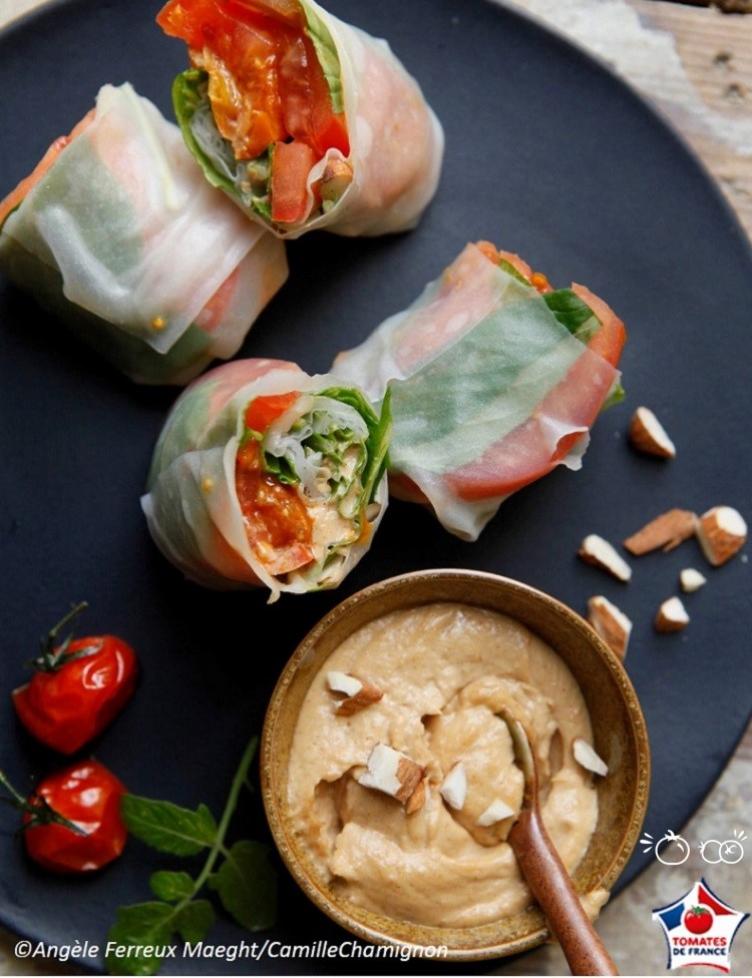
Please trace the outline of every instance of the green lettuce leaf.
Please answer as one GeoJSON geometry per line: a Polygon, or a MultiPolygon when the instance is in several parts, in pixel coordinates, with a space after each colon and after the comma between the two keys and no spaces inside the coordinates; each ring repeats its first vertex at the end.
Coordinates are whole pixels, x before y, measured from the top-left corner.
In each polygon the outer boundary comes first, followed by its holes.
{"type": "Polygon", "coordinates": [[[333,39],[326,25],[320,17],[302,0],[301,4],[305,14],[307,23],[306,32],[312,41],[329,89],[333,110],[336,114],[344,112],[344,103],[340,61],[337,52],[333,39]]]}
{"type": "Polygon", "coordinates": [[[367,459],[361,478],[363,489],[363,498],[366,503],[372,500],[379,485],[387,465],[387,457],[392,428],[391,401],[391,392],[387,390],[378,415],[365,396],[358,389],[343,387],[333,387],[321,392],[321,396],[329,397],[349,405],[359,412],[365,421],[369,431],[369,436],[366,443],[367,459]]]}
{"type": "Polygon", "coordinates": [[[186,145],[211,185],[222,190],[245,207],[254,211],[271,223],[271,215],[269,191],[271,175],[272,146],[254,160],[237,161],[231,142],[222,137],[215,125],[208,97],[208,73],[198,69],[189,69],[177,75],[173,83],[172,94],[174,111],[186,145]],[[199,137],[199,130],[203,131],[203,139],[199,137]]]}
{"type": "Polygon", "coordinates": [[[268,452],[264,452],[263,460],[265,470],[276,477],[279,482],[288,485],[297,485],[300,481],[299,476],[294,470],[288,459],[272,455],[268,452]]]}
{"type": "MultiPolygon", "coordinates": [[[[211,185],[223,190],[232,196],[239,196],[234,182],[218,168],[216,160],[211,158],[199,144],[192,129],[192,123],[197,112],[204,109],[208,101],[208,73],[197,69],[189,69],[177,75],[173,82],[172,91],[173,108],[186,145],[211,185]]],[[[237,163],[231,154],[225,161],[232,170],[237,163]]]]}
{"type": "Polygon", "coordinates": [[[498,262],[500,268],[513,278],[527,286],[532,288],[531,284],[517,269],[517,268],[505,259],[501,258],[498,262]]]}
{"type": "Polygon", "coordinates": [[[571,334],[584,343],[589,341],[600,326],[600,322],[587,304],[570,289],[560,289],[542,294],[543,299],[556,318],[571,334]]]}
{"type": "MultiPolygon", "coordinates": [[[[587,304],[570,289],[559,289],[546,293],[542,293],[542,297],[551,311],[559,322],[573,335],[582,342],[587,344],[599,327],[600,322],[587,304]]],[[[516,280],[532,288],[531,283],[509,262],[502,258],[499,262],[499,267],[516,280]]]]}
{"type": "MultiPolygon", "coordinates": [[[[559,322],[578,340],[587,345],[600,328],[602,324],[590,307],[570,289],[559,289],[542,295],[544,300],[559,322]]],[[[601,407],[602,412],[624,400],[627,393],[618,379],[601,407]]]]}
{"type": "Polygon", "coordinates": [[[622,402],[626,397],[626,392],[619,379],[614,384],[608,396],[601,407],[601,413],[609,408],[622,402]]]}

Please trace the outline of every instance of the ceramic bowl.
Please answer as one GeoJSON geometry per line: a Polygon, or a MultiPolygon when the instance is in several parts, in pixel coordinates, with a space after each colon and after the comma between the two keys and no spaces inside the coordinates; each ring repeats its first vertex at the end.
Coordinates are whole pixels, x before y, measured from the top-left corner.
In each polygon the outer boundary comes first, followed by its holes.
{"type": "Polygon", "coordinates": [[[519,621],[546,641],[567,664],[583,692],[592,721],[595,750],[609,765],[609,776],[597,779],[599,810],[598,823],[585,856],[572,878],[581,894],[600,888],[611,889],[624,867],[638,839],[646,809],[650,777],[650,755],[645,722],[635,691],[621,663],[582,617],[552,597],[519,582],[486,573],[464,570],[434,570],[407,574],[372,585],[339,604],[308,633],[284,668],[269,704],[262,737],[261,776],[264,805],[276,845],[292,876],[311,900],[335,922],[358,937],[374,942],[447,947],[448,959],[469,960],[504,956],[527,950],[543,942],[548,935],[544,916],[535,907],[481,926],[457,928],[427,926],[387,917],[353,905],[318,875],[297,838],[287,807],[288,764],[297,717],[312,680],[332,653],[351,633],[374,619],[393,611],[439,601],[461,602],[502,613],[519,621]]]}

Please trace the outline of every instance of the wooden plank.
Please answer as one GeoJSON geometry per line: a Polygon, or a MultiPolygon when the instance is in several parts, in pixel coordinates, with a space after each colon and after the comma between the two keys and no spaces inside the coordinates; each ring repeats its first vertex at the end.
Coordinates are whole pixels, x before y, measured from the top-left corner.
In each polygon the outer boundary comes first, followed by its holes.
{"type": "MultiPolygon", "coordinates": [[[[752,17],[725,15],[716,9],[699,9],[661,0],[629,0],[647,26],[670,32],[674,37],[677,49],[689,79],[705,105],[725,118],[752,120],[752,17]]],[[[752,154],[746,155],[708,133],[700,133],[696,127],[683,125],[676,114],[672,112],[672,120],[705,163],[720,185],[748,233],[752,238],[752,154]]],[[[646,85],[636,64],[635,75],[631,80],[645,91],[646,85]]]]}

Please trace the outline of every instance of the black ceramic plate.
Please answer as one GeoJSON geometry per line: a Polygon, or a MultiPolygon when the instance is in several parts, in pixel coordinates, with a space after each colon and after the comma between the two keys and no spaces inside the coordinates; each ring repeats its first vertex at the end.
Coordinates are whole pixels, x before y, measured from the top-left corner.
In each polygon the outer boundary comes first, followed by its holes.
{"type": "MultiPolygon", "coordinates": [[[[141,688],[126,712],[95,746],[96,753],[136,792],[219,808],[246,738],[261,727],[265,704],[280,668],[306,630],[339,599],[380,578],[421,567],[460,566],[496,571],[544,589],[580,610],[593,592],[614,598],[637,623],[627,664],[645,710],[653,747],[654,781],[646,827],[656,835],[681,826],[709,790],[743,730],[749,709],[749,566],[739,561],[713,573],[707,588],[688,600],[693,622],[681,636],[657,637],[650,626],[658,602],[676,591],[679,568],[704,563],[694,544],[635,562],[635,580],[627,588],[575,560],[581,536],[594,531],[618,541],[664,508],[744,504],[751,480],[748,426],[752,260],[742,233],[708,178],[679,141],[629,89],[581,53],[525,19],[482,0],[331,0],[332,11],[388,39],[420,82],[446,128],[447,157],[438,197],[416,233],[369,242],[314,235],[290,246],[291,281],[253,329],[243,353],[296,359],[310,371],[326,369],[336,352],[361,340],[385,317],[406,305],[470,239],[489,238],[528,257],[557,283],[585,281],[606,298],[629,324],[630,341],[622,363],[629,398],[599,421],[581,474],[561,470],[509,500],[476,545],[454,540],[425,511],[394,503],[370,553],[337,593],[287,598],[268,608],[263,594],[214,594],[186,584],[154,549],[138,504],[151,449],[174,393],[131,386],[74,343],[28,299],[0,282],[0,327],[2,607],[0,611],[0,758],[19,784],[57,763],[28,740],[15,722],[7,693],[24,675],[40,631],[78,598],[92,603],[85,627],[123,633],[137,648],[144,668],[141,688]],[[658,463],[629,451],[623,437],[630,412],[641,403],[655,408],[680,448],[675,462],[658,463]]],[[[154,26],[155,0],[69,0],[22,21],[0,35],[0,191],[4,192],[31,169],[51,140],[84,114],[101,84],[128,80],[169,114],[170,79],[184,65],[185,50],[154,26]]],[[[50,879],[24,861],[11,810],[0,818],[0,920],[15,931],[55,944],[77,939],[101,943],[118,905],[148,898],[147,876],[158,863],[136,842],[114,866],[92,880],[50,879]]],[[[272,936],[290,942],[343,937],[282,875],[281,921],[272,936]]],[[[240,816],[244,833],[266,835],[258,798],[240,816]]],[[[258,964],[209,962],[180,967],[248,973],[258,964]]],[[[232,944],[245,935],[227,920],[214,930],[212,940],[232,944]]],[[[620,881],[626,885],[649,859],[637,854],[620,881]]],[[[264,961],[261,971],[291,971],[289,963],[264,961]]],[[[291,970],[317,970],[301,960],[291,970]]]]}

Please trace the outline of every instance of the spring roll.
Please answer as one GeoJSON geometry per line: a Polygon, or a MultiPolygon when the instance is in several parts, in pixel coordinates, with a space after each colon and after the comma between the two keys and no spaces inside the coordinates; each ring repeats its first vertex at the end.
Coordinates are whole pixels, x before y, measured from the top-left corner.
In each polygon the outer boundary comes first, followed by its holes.
{"type": "Polygon", "coordinates": [[[264,359],[232,361],[207,373],[183,392],[169,415],[156,446],[142,506],[152,537],[163,554],[191,580],[216,590],[268,586],[273,601],[283,592],[300,593],[336,587],[370,547],[372,537],[386,509],[388,497],[385,463],[390,431],[388,402],[379,416],[359,390],[327,375],[309,376],[291,362],[264,359]]]}
{"type": "Polygon", "coordinates": [[[223,189],[249,216],[277,234],[293,238],[318,227],[344,235],[376,235],[413,228],[436,191],[443,156],[444,132],[418,86],[386,44],[337,19],[312,0],[169,0],[157,18],[166,33],[186,41],[192,67],[177,77],[173,91],[174,108],[187,144],[212,184],[223,189]]]}
{"type": "Polygon", "coordinates": [[[534,272],[520,257],[483,242],[468,246],[410,308],[386,320],[362,345],[337,357],[332,370],[345,381],[359,384],[375,402],[390,390],[393,430],[390,452],[390,486],[393,493],[405,499],[430,504],[444,527],[461,538],[475,540],[506,497],[561,465],[578,470],[589,441],[589,430],[602,408],[623,396],[617,366],[626,337],[624,325],[605,302],[581,285],[554,290],[544,275],[534,272]]]}
{"type": "Polygon", "coordinates": [[[208,185],[184,145],[178,128],[164,119],[154,105],[128,85],[102,87],[94,108],[67,137],[58,138],[34,171],[0,205],[0,267],[16,285],[32,293],[42,305],[65,321],[74,332],[136,382],[184,384],[217,357],[228,358],[237,351],[254,320],[287,278],[286,256],[281,242],[244,220],[221,193],[208,185]]]}

